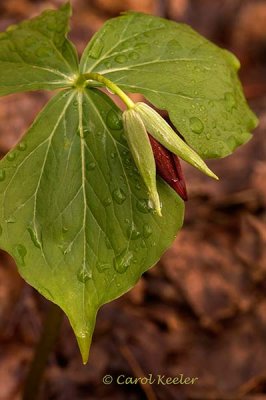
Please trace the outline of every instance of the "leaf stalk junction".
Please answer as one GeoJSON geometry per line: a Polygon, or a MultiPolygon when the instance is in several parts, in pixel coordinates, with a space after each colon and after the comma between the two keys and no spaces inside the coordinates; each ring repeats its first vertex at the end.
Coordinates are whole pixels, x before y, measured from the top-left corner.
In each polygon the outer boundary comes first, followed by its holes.
{"type": "Polygon", "coordinates": [[[103,86],[110,90],[113,94],[117,95],[123,101],[127,107],[129,109],[134,108],[135,104],[124,91],[123,91],[114,83],[113,82],[102,75],[97,73],[90,73],[80,74],[76,80],[75,79],[74,86],[78,88],[82,88],[90,86],[94,87],[99,86],[103,86]]]}

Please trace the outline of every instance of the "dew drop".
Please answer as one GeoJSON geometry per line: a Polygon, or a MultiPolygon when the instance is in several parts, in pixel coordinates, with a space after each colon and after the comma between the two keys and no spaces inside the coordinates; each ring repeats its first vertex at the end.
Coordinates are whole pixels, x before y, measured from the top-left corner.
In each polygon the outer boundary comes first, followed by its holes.
{"type": "Polygon", "coordinates": [[[236,104],[235,99],[232,93],[228,92],[224,95],[224,97],[226,108],[229,112],[230,111],[234,108],[235,108],[236,104]]]}
{"type": "Polygon", "coordinates": [[[111,154],[111,158],[114,160],[117,156],[117,153],[116,152],[112,152],[111,154]]]}
{"type": "Polygon", "coordinates": [[[115,57],[115,61],[120,64],[122,64],[126,62],[127,61],[127,57],[124,55],[119,55],[115,57]]]}
{"type": "Polygon", "coordinates": [[[122,128],[123,127],[121,118],[118,115],[114,110],[110,110],[108,113],[106,118],[106,122],[109,128],[113,130],[121,130],[122,128]]]}
{"type": "Polygon", "coordinates": [[[85,283],[90,279],[92,278],[92,275],[90,271],[89,272],[85,266],[84,266],[78,271],[77,278],[80,282],[85,283]]]}
{"type": "Polygon", "coordinates": [[[207,140],[210,140],[211,136],[210,133],[207,133],[206,136],[207,140]]]}
{"type": "Polygon", "coordinates": [[[98,131],[96,134],[98,139],[101,139],[103,136],[103,132],[102,131],[98,131]]]}
{"type": "Polygon", "coordinates": [[[19,151],[25,151],[27,148],[27,143],[25,142],[20,142],[17,147],[19,151]]]}
{"type": "Polygon", "coordinates": [[[88,171],[91,171],[95,169],[96,168],[96,164],[93,162],[88,162],[86,165],[88,171]]]}
{"type": "Polygon", "coordinates": [[[16,221],[17,220],[13,217],[9,217],[9,218],[5,220],[5,222],[10,224],[11,223],[15,223],[16,221]]]}
{"type": "Polygon", "coordinates": [[[77,132],[80,137],[82,135],[83,138],[87,138],[88,136],[91,132],[89,129],[85,128],[81,133],[79,129],[78,132],[77,132]]]}
{"type": "Polygon", "coordinates": [[[144,240],[141,241],[141,246],[142,248],[146,248],[146,244],[144,240]]]}
{"type": "Polygon", "coordinates": [[[204,126],[201,120],[200,119],[196,117],[192,117],[192,119],[191,117],[189,121],[190,123],[190,127],[193,132],[199,134],[203,131],[204,127],[204,126]]]}
{"type": "Polygon", "coordinates": [[[88,54],[90,58],[97,59],[99,58],[102,52],[104,45],[104,44],[101,38],[96,38],[91,47],[88,54]]]}
{"type": "Polygon", "coordinates": [[[6,173],[4,169],[0,169],[0,181],[4,181],[6,176],[6,173]]]}
{"type": "Polygon", "coordinates": [[[133,52],[129,54],[129,58],[134,61],[138,59],[139,59],[139,54],[137,52],[133,52]]]}
{"type": "Polygon", "coordinates": [[[9,161],[13,161],[16,157],[16,153],[14,152],[10,152],[12,153],[8,153],[7,156],[7,160],[9,161]]]}
{"type": "Polygon", "coordinates": [[[21,244],[19,244],[14,247],[14,252],[15,257],[18,262],[19,263],[23,266],[25,266],[25,257],[27,253],[27,252],[26,248],[21,244]]]}
{"type": "Polygon", "coordinates": [[[111,265],[109,264],[98,263],[97,262],[96,267],[99,273],[103,273],[104,272],[107,270],[111,269],[111,265]]]}
{"type": "Polygon", "coordinates": [[[41,58],[42,57],[46,58],[51,56],[51,50],[49,48],[45,47],[40,47],[36,52],[36,56],[41,58]]]}
{"type": "Polygon", "coordinates": [[[145,238],[149,238],[152,234],[152,227],[151,229],[150,225],[146,224],[143,227],[143,235],[145,238]]]}
{"type": "Polygon", "coordinates": [[[148,44],[145,42],[139,42],[135,44],[135,48],[136,48],[140,51],[146,50],[148,48],[148,44]]]}
{"type": "Polygon", "coordinates": [[[103,200],[103,205],[107,207],[108,206],[112,203],[112,201],[110,197],[107,198],[103,200]]]}
{"type": "Polygon", "coordinates": [[[120,205],[123,204],[126,199],[126,196],[124,192],[121,188],[118,188],[113,191],[112,195],[116,203],[120,205]]]}
{"type": "Polygon", "coordinates": [[[115,271],[121,274],[125,272],[129,267],[131,263],[131,261],[133,257],[133,253],[127,249],[124,249],[116,258],[115,257],[113,263],[115,271]]]}
{"type": "Polygon", "coordinates": [[[40,248],[40,250],[42,246],[40,241],[39,241],[37,233],[32,227],[28,227],[27,230],[29,233],[32,241],[35,247],[40,248]]]}
{"type": "Polygon", "coordinates": [[[105,62],[104,64],[106,68],[109,68],[107,69],[111,68],[111,65],[113,65],[109,62],[105,62]]]}
{"type": "Polygon", "coordinates": [[[134,240],[138,239],[141,235],[141,234],[138,230],[134,223],[132,225],[128,227],[127,232],[127,236],[130,240],[134,240]]]}
{"type": "Polygon", "coordinates": [[[139,212],[140,211],[142,213],[146,214],[152,212],[152,208],[150,207],[149,200],[145,199],[141,199],[137,201],[136,206],[139,212]]]}

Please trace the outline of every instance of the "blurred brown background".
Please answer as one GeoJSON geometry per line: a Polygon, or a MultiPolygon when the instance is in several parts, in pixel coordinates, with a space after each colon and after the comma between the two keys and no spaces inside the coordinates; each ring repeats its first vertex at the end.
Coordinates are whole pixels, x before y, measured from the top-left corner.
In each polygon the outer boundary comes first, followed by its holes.
{"type": "MultiPolygon", "coordinates": [[[[219,182],[212,181],[184,164],[190,199],[187,205],[185,225],[171,249],[167,251],[158,265],[147,273],[133,290],[116,301],[103,307],[98,317],[89,364],[83,367],[72,331],[65,319],[55,352],[50,357],[42,390],[42,399],[67,400],[99,399],[106,400],[193,400],[266,400],[266,184],[266,142],[265,138],[266,118],[266,0],[73,0],[72,37],[80,53],[91,36],[106,19],[117,15],[124,10],[133,9],[188,23],[194,28],[216,43],[233,51],[242,62],[241,77],[249,103],[260,118],[260,125],[251,141],[229,158],[209,162],[220,178],[219,182]],[[155,374],[175,376],[181,373],[199,378],[195,385],[104,385],[101,380],[105,374],[136,376],[155,374]]],[[[26,372],[41,331],[43,317],[47,307],[46,301],[18,277],[13,260],[1,252],[0,265],[0,400],[20,400],[26,372]]],[[[48,93],[30,93],[8,96],[0,100],[0,151],[2,156],[13,146],[48,98],[48,93]]],[[[47,8],[62,5],[62,0],[0,0],[0,30],[25,18],[34,16],[47,8]]]]}

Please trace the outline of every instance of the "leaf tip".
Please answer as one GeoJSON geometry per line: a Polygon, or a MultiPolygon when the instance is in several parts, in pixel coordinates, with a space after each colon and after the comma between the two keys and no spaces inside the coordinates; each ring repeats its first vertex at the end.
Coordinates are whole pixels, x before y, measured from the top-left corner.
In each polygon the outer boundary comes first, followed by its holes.
{"type": "Polygon", "coordinates": [[[92,335],[88,333],[85,333],[79,336],[76,336],[82,359],[83,364],[86,365],[88,361],[90,348],[91,344],[92,335]]]}

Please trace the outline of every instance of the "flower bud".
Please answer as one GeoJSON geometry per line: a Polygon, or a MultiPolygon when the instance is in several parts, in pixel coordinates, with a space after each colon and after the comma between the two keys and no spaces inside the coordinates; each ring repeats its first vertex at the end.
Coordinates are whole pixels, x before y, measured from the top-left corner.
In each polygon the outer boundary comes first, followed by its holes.
{"type": "Polygon", "coordinates": [[[123,112],[123,123],[125,134],[128,144],[130,150],[136,165],[139,171],[148,190],[150,199],[152,202],[157,213],[157,214],[161,216],[161,206],[156,184],[156,169],[155,162],[151,145],[148,136],[147,132],[143,123],[140,117],[134,109],[130,109],[123,112]]]}
{"type": "Polygon", "coordinates": [[[181,167],[180,162],[177,156],[165,148],[150,135],[149,137],[153,152],[155,160],[157,172],[177,193],[185,202],[188,198],[187,195],[186,186],[183,174],[181,167]]]}
{"type": "Polygon", "coordinates": [[[198,154],[186,144],[168,124],[157,112],[145,103],[139,102],[141,103],[137,103],[134,109],[140,116],[148,132],[160,143],[172,153],[173,153],[189,163],[207,175],[213,178],[218,179],[218,178],[208,167],[198,154]]]}

